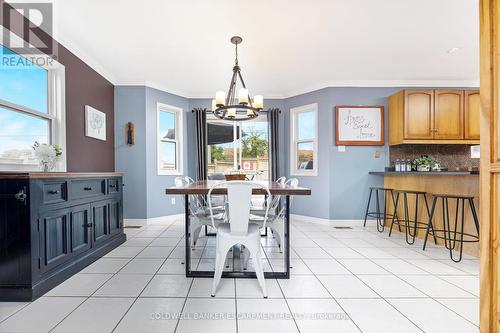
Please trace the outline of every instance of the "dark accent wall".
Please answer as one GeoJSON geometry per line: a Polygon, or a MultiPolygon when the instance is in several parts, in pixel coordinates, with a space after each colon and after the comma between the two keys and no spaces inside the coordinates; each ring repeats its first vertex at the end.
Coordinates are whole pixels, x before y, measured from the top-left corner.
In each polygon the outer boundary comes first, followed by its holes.
{"type": "MultiPolygon", "coordinates": [[[[54,40],[57,47],[58,62],[65,66],[66,137],[67,171],[77,172],[115,171],[114,154],[114,85],[103,77],[62,45],[54,40]],[[84,123],[85,113],[84,106],[89,105],[106,114],[106,141],[102,141],[85,136],[84,123]]],[[[23,36],[22,29],[22,22],[27,19],[19,14],[11,16],[11,23],[8,28],[16,35],[23,36]]],[[[4,0],[0,0],[0,25],[4,25],[2,11],[9,6],[4,0]]],[[[53,40],[47,33],[46,38],[53,40]]]]}
{"type": "Polygon", "coordinates": [[[66,123],[67,171],[84,172],[115,171],[114,152],[114,86],[81,60],[65,48],[60,45],[59,50],[59,60],[66,68],[65,80],[66,98],[66,123]],[[106,114],[106,142],[85,136],[85,105],[89,105],[106,114]]]}

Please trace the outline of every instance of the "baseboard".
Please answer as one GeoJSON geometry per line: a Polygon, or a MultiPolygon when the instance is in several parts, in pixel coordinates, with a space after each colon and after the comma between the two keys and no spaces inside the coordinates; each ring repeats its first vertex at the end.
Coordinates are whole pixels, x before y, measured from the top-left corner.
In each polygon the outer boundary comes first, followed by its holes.
{"type": "Polygon", "coordinates": [[[174,221],[180,218],[182,219],[184,218],[184,214],[173,214],[175,215],[170,215],[157,217],[142,219],[124,219],[124,225],[127,226],[145,226],[154,224],[169,223],[174,221]]]}
{"type": "MultiPolygon", "coordinates": [[[[365,220],[359,219],[329,219],[314,217],[307,216],[303,215],[291,214],[290,216],[292,220],[298,220],[296,221],[306,222],[329,226],[337,226],[341,225],[356,226],[362,226],[365,220]]],[[[124,219],[124,226],[145,226],[149,225],[165,223],[169,223],[179,219],[184,219],[184,214],[176,214],[172,215],[151,218],[143,219],[124,219]]],[[[371,223],[371,220],[367,221],[371,223]]]]}
{"type": "Polygon", "coordinates": [[[292,220],[297,220],[303,222],[308,222],[322,225],[331,226],[338,226],[342,225],[355,226],[362,226],[364,222],[364,220],[360,219],[329,219],[314,217],[307,216],[294,214],[291,214],[290,216],[292,220]]]}

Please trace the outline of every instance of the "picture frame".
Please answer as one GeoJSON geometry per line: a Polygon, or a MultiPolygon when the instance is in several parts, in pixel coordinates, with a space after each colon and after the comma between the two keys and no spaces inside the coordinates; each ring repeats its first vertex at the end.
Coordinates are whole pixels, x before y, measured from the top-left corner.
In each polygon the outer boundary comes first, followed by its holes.
{"type": "Polygon", "coordinates": [[[106,114],[94,108],[89,105],[85,105],[85,136],[97,139],[99,140],[106,141],[106,114]]]}
{"type": "Polygon", "coordinates": [[[385,143],[384,120],[384,106],[335,106],[335,144],[338,146],[383,146],[385,143]]]}

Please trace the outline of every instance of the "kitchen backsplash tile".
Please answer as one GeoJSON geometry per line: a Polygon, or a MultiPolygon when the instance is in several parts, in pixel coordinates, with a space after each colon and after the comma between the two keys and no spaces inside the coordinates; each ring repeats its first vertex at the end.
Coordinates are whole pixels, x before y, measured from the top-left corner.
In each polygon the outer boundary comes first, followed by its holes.
{"type": "Polygon", "coordinates": [[[479,167],[480,159],[471,158],[471,154],[470,145],[399,145],[389,147],[390,165],[394,165],[394,162],[398,159],[410,159],[412,160],[421,156],[422,155],[427,155],[439,161],[443,167],[453,168],[472,167],[479,167]]]}

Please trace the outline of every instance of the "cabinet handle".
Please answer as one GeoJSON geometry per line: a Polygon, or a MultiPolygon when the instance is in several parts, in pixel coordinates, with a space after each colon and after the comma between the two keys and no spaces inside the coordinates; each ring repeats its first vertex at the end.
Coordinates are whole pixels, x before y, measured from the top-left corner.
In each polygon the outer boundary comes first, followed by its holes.
{"type": "Polygon", "coordinates": [[[88,223],[84,225],[87,227],[89,227],[89,228],[93,226],[93,224],[92,223],[88,223]]]}
{"type": "Polygon", "coordinates": [[[84,187],[85,192],[86,191],[88,191],[92,190],[92,187],[84,187]]]}
{"type": "Polygon", "coordinates": [[[50,190],[49,189],[48,194],[59,194],[59,190],[50,190]]]}
{"type": "Polygon", "coordinates": [[[24,188],[20,190],[15,194],[14,193],[14,198],[19,201],[25,204],[26,204],[27,195],[26,193],[26,189],[24,186],[24,188]]]}
{"type": "Polygon", "coordinates": [[[117,185],[110,184],[109,187],[111,188],[115,188],[116,186],[117,185]]]}

